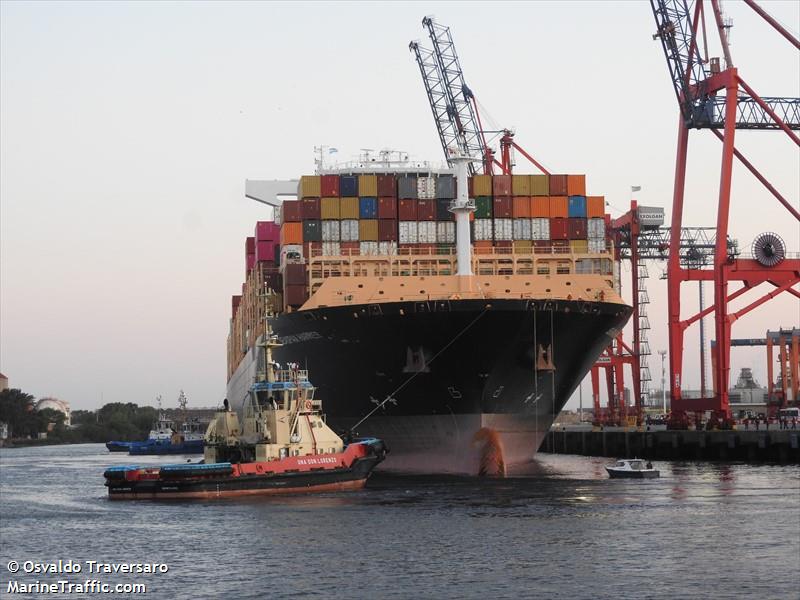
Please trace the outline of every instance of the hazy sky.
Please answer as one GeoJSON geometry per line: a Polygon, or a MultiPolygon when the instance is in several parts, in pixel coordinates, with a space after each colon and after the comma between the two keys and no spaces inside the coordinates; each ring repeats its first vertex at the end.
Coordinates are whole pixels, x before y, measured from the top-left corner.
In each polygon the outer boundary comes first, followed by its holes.
{"type": "MultiPolygon", "coordinates": [[[[0,173],[1,224],[0,369],[17,386],[37,396],[54,395],[81,409],[112,401],[151,403],[158,393],[173,407],[182,387],[193,406],[214,406],[225,395],[225,349],[231,298],[244,278],[244,239],[268,209],[243,197],[245,178],[290,178],[313,172],[313,145],[335,145],[345,158],[363,148],[400,148],[421,159],[442,159],[438,139],[409,41],[424,38],[421,19],[428,13],[451,27],[468,83],[497,125],[516,128],[518,142],[553,172],[586,173],[590,194],[605,194],[617,215],[628,207],[631,185],[641,185],[640,203],[670,208],[677,124],[677,106],[648,2],[424,3],[135,3],[1,2],[0,7],[0,173]]],[[[742,76],[762,95],[800,97],[800,57],[743,3],[727,1],[723,7],[734,20],[732,54],[742,76]]],[[[730,231],[746,249],[761,231],[778,231],[793,252],[800,250],[799,225],[737,164],[730,231]]],[[[692,132],[685,225],[714,225],[721,144],[708,131],[692,132]]],[[[739,131],[736,144],[796,206],[800,197],[800,154],[784,134],[739,131]]],[[[734,337],[761,337],[766,329],[800,324],[800,301],[785,295],[734,324],[734,337]]],[[[659,280],[664,264],[650,263],[652,374],[660,380],[658,349],[666,347],[664,281],[659,280]]],[[[763,6],[797,35],[800,30],[800,2],[762,2],[763,6]]],[[[763,384],[766,370],[764,350],[733,350],[733,370],[749,365],[763,384]]],[[[699,376],[695,325],[688,336],[684,387],[696,387],[699,376]]],[[[697,286],[686,286],[684,316],[696,305],[697,286]]],[[[734,306],[747,304],[760,294],[752,291],[734,306]]]]}

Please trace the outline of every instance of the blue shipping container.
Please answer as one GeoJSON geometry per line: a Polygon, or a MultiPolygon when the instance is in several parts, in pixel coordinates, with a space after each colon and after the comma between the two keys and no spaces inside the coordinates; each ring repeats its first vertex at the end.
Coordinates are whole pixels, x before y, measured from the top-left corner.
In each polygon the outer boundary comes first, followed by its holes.
{"type": "Polygon", "coordinates": [[[378,219],[377,208],[378,203],[376,197],[361,197],[359,200],[359,215],[360,219],[378,219]]]}
{"type": "Polygon", "coordinates": [[[587,214],[586,196],[569,196],[568,209],[568,216],[571,218],[586,218],[587,214]]]}
{"type": "Polygon", "coordinates": [[[339,182],[339,197],[353,197],[358,196],[358,176],[341,175],[339,182]]]}

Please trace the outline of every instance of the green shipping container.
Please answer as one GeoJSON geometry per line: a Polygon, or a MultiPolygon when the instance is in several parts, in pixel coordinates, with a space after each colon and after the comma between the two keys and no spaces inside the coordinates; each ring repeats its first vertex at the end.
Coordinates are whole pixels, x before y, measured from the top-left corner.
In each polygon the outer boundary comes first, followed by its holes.
{"type": "Polygon", "coordinates": [[[476,205],[475,218],[482,219],[488,219],[492,218],[492,208],[493,200],[491,196],[478,196],[475,200],[476,205]]]}

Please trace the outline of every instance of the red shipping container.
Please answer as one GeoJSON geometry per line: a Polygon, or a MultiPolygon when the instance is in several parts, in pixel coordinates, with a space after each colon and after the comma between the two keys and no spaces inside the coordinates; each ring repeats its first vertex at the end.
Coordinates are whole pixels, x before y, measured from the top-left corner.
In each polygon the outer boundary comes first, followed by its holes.
{"type": "Polygon", "coordinates": [[[569,219],[563,218],[550,218],[550,234],[551,240],[569,240],[569,219]]]}
{"type": "Polygon", "coordinates": [[[393,198],[397,198],[397,183],[394,175],[383,174],[385,175],[377,175],[377,188],[378,196],[393,198]]]}
{"type": "Polygon", "coordinates": [[[533,247],[537,253],[549,253],[553,243],[549,240],[533,240],[533,247]]]}
{"type": "Polygon", "coordinates": [[[492,178],[492,188],[494,196],[512,196],[512,175],[494,175],[492,178]]]}
{"type": "Polygon", "coordinates": [[[498,253],[505,254],[510,254],[513,249],[513,241],[506,240],[494,241],[494,247],[498,253]]]}
{"type": "Polygon", "coordinates": [[[395,197],[379,197],[378,202],[378,219],[397,219],[397,201],[395,197]]]}
{"type": "Polygon", "coordinates": [[[303,254],[305,259],[307,260],[314,256],[321,256],[322,252],[322,241],[318,242],[307,242],[303,244],[303,254]]]}
{"type": "Polygon", "coordinates": [[[274,256],[275,244],[271,241],[259,241],[256,243],[255,262],[274,262],[274,256]]]}
{"type": "Polygon", "coordinates": [[[555,254],[569,254],[571,251],[570,246],[568,240],[551,240],[552,252],[555,254]]]}
{"type": "Polygon", "coordinates": [[[256,241],[279,241],[280,227],[272,221],[260,221],[256,222],[255,237],[256,241]]]}
{"type": "Polygon", "coordinates": [[[294,263],[290,263],[285,266],[284,274],[284,278],[286,286],[299,285],[306,286],[306,267],[304,264],[294,263]]]}
{"type": "Polygon", "coordinates": [[[341,254],[347,256],[352,256],[360,254],[360,242],[341,242],[340,246],[341,254]]]}
{"type": "Polygon", "coordinates": [[[298,200],[287,200],[282,203],[282,223],[295,222],[302,222],[302,201],[298,200]]]}
{"type": "Polygon", "coordinates": [[[296,307],[303,305],[307,298],[307,289],[305,285],[286,285],[284,291],[284,300],[286,305],[296,307]]]}
{"type": "Polygon", "coordinates": [[[274,291],[279,292],[283,290],[282,278],[280,274],[276,272],[268,274],[266,279],[268,288],[274,291]]]}
{"type": "MultiPolygon", "coordinates": [[[[504,196],[502,197],[495,197],[493,201],[493,215],[495,219],[500,218],[512,218],[513,212],[513,206],[512,197],[508,196],[504,196]]],[[[509,177],[510,182],[510,175],[505,177],[509,177]]]]}
{"type": "Polygon", "coordinates": [[[568,234],[570,240],[583,240],[587,238],[587,220],[584,218],[568,218],[568,234]]]}
{"type": "Polygon", "coordinates": [[[246,275],[252,270],[255,265],[256,260],[256,256],[254,252],[253,254],[247,254],[246,257],[246,275]]]}
{"type": "Polygon", "coordinates": [[[339,197],[339,175],[321,175],[321,197],[339,197]]]}
{"type": "Polygon", "coordinates": [[[431,255],[436,254],[436,244],[430,243],[421,243],[416,245],[418,250],[418,254],[431,255]]]}
{"type": "Polygon", "coordinates": [[[417,221],[436,221],[436,199],[422,199],[417,201],[417,221]]]}
{"type": "Polygon", "coordinates": [[[515,196],[513,199],[512,212],[513,218],[527,218],[531,217],[531,198],[527,196],[515,196]]]}
{"type": "Polygon", "coordinates": [[[321,202],[319,198],[304,198],[302,201],[302,214],[303,220],[317,220],[321,219],[321,202]]]}
{"type": "Polygon", "coordinates": [[[247,237],[245,247],[246,245],[246,254],[254,254],[255,252],[255,237],[247,237]]]}
{"type": "Polygon", "coordinates": [[[381,219],[378,223],[379,229],[379,241],[397,241],[398,237],[398,224],[396,220],[381,219]]]}
{"type": "Polygon", "coordinates": [[[568,196],[567,175],[549,175],[549,192],[550,196],[568,196]]]}
{"type": "Polygon", "coordinates": [[[234,318],[241,301],[242,296],[238,295],[234,295],[233,297],[232,295],[232,318],[234,318]]]}
{"type": "Polygon", "coordinates": [[[400,221],[417,221],[417,213],[418,215],[417,207],[418,201],[415,199],[400,199],[398,202],[398,213],[400,221]]]}

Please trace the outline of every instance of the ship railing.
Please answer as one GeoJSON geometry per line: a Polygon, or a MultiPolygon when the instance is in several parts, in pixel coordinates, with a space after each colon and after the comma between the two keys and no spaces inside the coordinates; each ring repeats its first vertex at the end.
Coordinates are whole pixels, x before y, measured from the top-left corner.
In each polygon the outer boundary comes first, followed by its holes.
{"type": "MultiPolygon", "coordinates": [[[[440,276],[456,274],[457,269],[455,250],[448,248],[399,248],[396,254],[362,254],[355,250],[344,249],[342,255],[328,256],[320,255],[318,249],[309,247],[308,278],[312,293],[328,277],[440,276]]],[[[533,247],[473,247],[473,273],[480,275],[518,275],[587,274],[613,276],[612,249],[610,243],[606,244],[602,252],[588,252],[588,248],[577,248],[557,243],[533,247]]]]}

